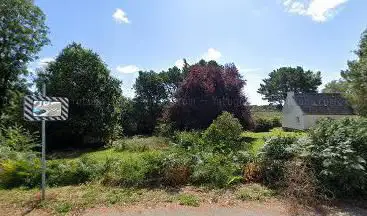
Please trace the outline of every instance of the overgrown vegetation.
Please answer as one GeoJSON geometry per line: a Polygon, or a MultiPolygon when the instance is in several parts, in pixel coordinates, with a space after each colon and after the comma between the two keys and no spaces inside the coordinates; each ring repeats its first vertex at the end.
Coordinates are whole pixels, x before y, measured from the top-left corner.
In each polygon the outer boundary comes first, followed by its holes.
{"type": "MultiPolygon", "coordinates": [[[[261,200],[273,194],[265,185],[292,199],[303,200],[307,206],[322,198],[367,197],[367,118],[349,118],[337,120],[323,119],[307,132],[285,132],[280,129],[280,109],[288,91],[303,92],[316,92],[321,82],[321,72],[306,71],[301,67],[282,67],[271,72],[258,91],[267,100],[277,106],[253,106],[251,111],[244,89],[246,82],[233,63],[221,65],[214,61],[200,61],[190,66],[185,59],[183,68],[173,67],[159,73],[152,71],[140,71],[134,86],[135,97],[131,99],[123,97],[120,87],[121,81],[111,76],[110,70],[97,53],[77,43],[68,44],[51,63],[37,70],[36,79],[37,92],[31,92],[24,75],[28,75],[27,64],[36,58],[37,52],[48,43],[45,16],[31,1],[19,0],[8,0],[0,6],[1,13],[0,47],[4,48],[0,56],[0,187],[4,189],[23,187],[31,190],[40,185],[39,138],[37,132],[38,126],[21,120],[21,99],[25,94],[36,95],[40,93],[42,84],[46,83],[48,94],[57,97],[68,97],[70,101],[69,120],[65,122],[51,122],[47,124],[48,150],[65,149],[76,152],[97,146],[106,148],[67,157],[54,157],[47,163],[47,184],[56,191],[58,187],[76,185],[82,189],[77,205],[68,197],[62,197],[61,202],[48,202],[55,213],[67,213],[77,206],[102,203],[112,204],[124,202],[135,202],[148,187],[193,185],[197,187],[231,188],[240,183],[254,183],[235,192],[239,200],[261,200]],[[107,191],[104,197],[97,196],[103,189],[107,191]]],[[[343,79],[325,86],[327,92],[343,91],[357,109],[361,115],[366,115],[367,32],[363,32],[355,60],[348,62],[348,70],[341,72],[343,79]]],[[[172,199],[183,205],[198,206],[201,200],[194,195],[183,193],[172,199]]]]}

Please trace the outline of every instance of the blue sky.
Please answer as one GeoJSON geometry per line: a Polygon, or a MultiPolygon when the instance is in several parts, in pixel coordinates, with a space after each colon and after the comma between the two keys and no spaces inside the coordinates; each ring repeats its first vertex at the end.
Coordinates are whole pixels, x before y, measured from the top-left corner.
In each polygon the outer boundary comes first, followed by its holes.
{"type": "Polygon", "coordinates": [[[150,70],[161,71],[180,63],[180,59],[186,58],[191,64],[203,58],[216,60],[222,64],[233,62],[239,67],[241,73],[247,81],[246,93],[252,104],[266,104],[256,92],[262,79],[266,78],[268,73],[281,66],[302,66],[306,69],[322,71],[323,83],[339,78],[340,70],[345,69],[347,60],[355,58],[352,51],[357,47],[361,32],[367,27],[367,1],[363,0],[189,0],[182,1],[174,0],[65,0],[59,1],[35,0],[36,4],[43,10],[47,17],[47,24],[50,29],[50,39],[52,44],[44,48],[39,54],[40,59],[30,64],[30,68],[34,69],[42,66],[56,56],[67,44],[76,41],[98,53],[111,70],[112,75],[123,81],[122,89],[126,96],[133,96],[132,86],[139,70],[150,70]]]}

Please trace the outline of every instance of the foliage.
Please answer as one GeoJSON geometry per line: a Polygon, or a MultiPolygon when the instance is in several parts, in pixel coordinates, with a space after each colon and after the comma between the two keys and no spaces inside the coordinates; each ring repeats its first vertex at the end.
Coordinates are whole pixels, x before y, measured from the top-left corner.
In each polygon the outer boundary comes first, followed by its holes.
{"type": "Polygon", "coordinates": [[[47,177],[47,181],[49,185],[53,186],[74,185],[94,180],[95,178],[99,178],[102,174],[103,167],[99,162],[87,157],[82,157],[77,159],[71,160],[53,160],[48,163],[47,177]]]}
{"type": "Polygon", "coordinates": [[[37,141],[37,134],[35,133],[31,133],[20,126],[14,125],[14,126],[6,128],[0,128],[0,146],[5,147],[9,147],[12,151],[23,152],[30,151],[34,149],[37,145],[36,143],[37,141]]]}
{"type": "Polygon", "coordinates": [[[265,187],[258,184],[248,184],[243,187],[236,192],[236,197],[241,200],[243,201],[252,200],[250,201],[257,200],[264,200],[267,198],[271,197],[274,193],[273,191],[265,187]]]}
{"type": "Polygon", "coordinates": [[[324,186],[338,195],[345,196],[359,194],[367,194],[367,174],[366,170],[367,152],[367,119],[363,118],[344,118],[346,119],[337,120],[325,119],[321,121],[310,131],[311,143],[305,145],[306,152],[308,152],[315,169],[316,175],[319,180],[324,186]]]}
{"type": "Polygon", "coordinates": [[[212,149],[216,152],[224,153],[228,153],[237,149],[241,148],[241,142],[239,139],[242,132],[242,126],[239,121],[231,114],[227,112],[223,112],[222,114],[215,119],[211,125],[207,128],[203,134],[203,139],[205,143],[208,147],[208,149],[212,149]]]}
{"type": "Polygon", "coordinates": [[[312,206],[318,204],[320,200],[318,195],[317,180],[314,172],[312,167],[308,161],[300,158],[295,158],[295,159],[288,161],[285,166],[285,179],[284,177],[286,187],[283,192],[284,196],[291,202],[291,206],[298,203],[307,206],[312,206]]]}
{"type": "Polygon", "coordinates": [[[169,102],[174,102],[175,98],[174,96],[177,90],[181,84],[184,78],[184,74],[183,73],[178,67],[174,66],[175,67],[170,68],[166,71],[162,71],[159,75],[161,77],[166,93],[167,98],[169,102]]]}
{"type": "Polygon", "coordinates": [[[296,93],[313,92],[317,92],[317,88],[321,85],[321,73],[317,72],[315,73],[309,70],[305,71],[303,68],[299,66],[295,68],[289,67],[282,67],[278,69],[274,70],[269,74],[269,78],[263,79],[263,82],[258,90],[258,93],[264,95],[263,99],[268,101],[269,103],[278,105],[282,106],[286,98],[288,92],[292,91],[296,93]]]}
{"type": "Polygon", "coordinates": [[[202,138],[202,133],[197,131],[187,132],[189,131],[182,131],[180,132],[176,132],[174,137],[174,141],[182,148],[189,150],[194,149],[203,149],[204,147],[204,141],[202,138]]]}
{"type": "Polygon", "coordinates": [[[121,110],[120,125],[122,128],[124,136],[125,135],[130,136],[135,135],[139,133],[138,128],[138,120],[140,117],[139,109],[136,108],[138,104],[134,101],[132,99],[126,98],[122,98],[121,103],[121,110]]]}
{"type": "Polygon", "coordinates": [[[60,147],[64,148],[90,142],[108,142],[114,135],[115,128],[118,122],[119,114],[119,107],[121,96],[120,81],[110,76],[110,73],[107,67],[98,55],[91,50],[82,47],[80,44],[72,43],[62,50],[55,61],[49,63],[44,73],[40,73],[37,82],[37,86],[40,91],[43,82],[47,82],[47,93],[56,97],[66,97],[70,100],[69,109],[69,120],[65,122],[47,123],[47,139],[53,143],[52,148],[60,147]]]}
{"type": "Polygon", "coordinates": [[[196,207],[200,206],[200,200],[197,196],[190,194],[180,194],[177,199],[178,199],[180,205],[183,205],[196,207]]]}
{"type": "Polygon", "coordinates": [[[175,102],[171,104],[164,114],[164,119],[173,123],[176,128],[181,129],[203,129],[209,126],[213,120],[224,111],[233,113],[235,117],[239,119],[242,125],[246,128],[252,127],[252,121],[248,106],[247,99],[242,90],[245,85],[245,83],[234,64],[230,64],[223,66],[219,65],[214,61],[206,62],[203,60],[198,63],[189,67],[189,72],[180,86],[175,96],[175,102]]]}
{"type": "Polygon", "coordinates": [[[275,136],[268,139],[265,143],[260,153],[262,159],[263,175],[263,179],[265,183],[271,186],[276,187],[280,187],[284,186],[284,179],[285,165],[288,160],[292,159],[295,155],[291,148],[294,143],[297,139],[297,136],[275,136]]]}
{"type": "Polygon", "coordinates": [[[111,185],[130,186],[140,186],[160,181],[161,176],[162,160],[163,154],[160,152],[154,151],[153,151],[138,155],[132,154],[127,157],[121,158],[108,158],[105,163],[104,168],[102,180],[103,184],[111,185]]]}
{"type": "Polygon", "coordinates": [[[362,34],[360,39],[359,46],[355,53],[357,56],[357,60],[348,61],[348,69],[341,72],[341,75],[346,82],[348,87],[348,96],[354,105],[356,105],[357,110],[360,115],[367,116],[367,100],[366,96],[367,92],[367,87],[365,84],[367,81],[367,28],[362,34]]]}
{"type": "Polygon", "coordinates": [[[35,6],[32,1],[26,0],[3,0],[0,4],[0,12],[1,16],[0,29],[0,72],[0,98],[2,99],[0,102],[0,117],[5,106],[5,100],[9,89],[14,89],[14,84],[19,81],[19,75],[27,75],[26,64],[36,58],[36,54],[40,51],[43,46],[48,44],[50,42],[47,38],[48,29],[45,23],[45,16],[39,7],[35,6]]]}
{"type": "Polygon", "coordinates": [[[134,86],[136,97],[133,99],[134,103],[134,107],[135,111],[138,116],[136,117],[137,123],[137,131],[141,134],[151,134],[154,130],[158,119],[161,115],[163,108],[167,101],[167,95],[164,83],[162,78],[159,74],[152,71],[140,71],[138,77],[135,82],[134,86]]]}
{"type": "Polygon", "coordinates": [[[141,152],[155,150],[163,149],[168,147],[168,140],[164,138],[160,137],[156,137],[152,136],[154,137],[145,137],[147,138],[139,137],[135,137],[128,139],[123,139],[115,141],[112,145],[113,148],[117,151],[126,151],[141,152]]]}
{"type": "Polygon", "coordinates": [[[33,160],[38,155],[33,151],[37,144],[37,133],[31,133],[20,126],[15,125],[7,128],[0,128],[0,161],[9,159],[14,160],[33,160]]]}
{"type": "Polygon", "coordinates": [[[278,127],[282,127],[281,122],[279,117],[274,117],[270,118],[254,118],[254,125],[255,123],[254,131],[257,132],[267,132],[274,128],[278,127]]]}
{"type": "Polygon", "coordinates": [[[158,122],[158,124],[156,126],[154,133],[157,136],[165,137],[169,138],[173,138],[175,134],[174,127],[172,123],[166,122],[158,122]]]}
{"type": "Polygon", "coordinates": [[[175,149],[172,151],[167,153],[163,161],[164,184],[167,185],[175,186],[179,185],[183,185],[189,182],[192,171],[192,166],[194,165],[195,161],[193,156],[188,153],[184,150],[180,151],[180,149],[175,149]]]}
{"type": "Polygon", "coordinates": [[[259,163],[251,162],[247,163],[246,163],[243,169],[243,179],[245,183],[254,182],[258,182],[260,181],[262,177],[261,166],[259,163]]]}
{"type": "Polygon", "coordinates": [[[200,156],[198,163],[194,165],[191,180],[193,184],[203,185],[207,185],[220,187],[224,187],[228,185],[234,177],[239,176],[241,170],[232,162],[234,161],[229,161],[227,157],[223,155],[203,152],[200,156]]]}
{"type": "Polygon", "coordinates": [[[348,84],[345,80],[341,79],[337,80],[333,80],[326,84],[323,90],[321,91],[324,93],[339,93],[343,94],[348,97],[348,84]]]}
{"type": "Polygon", "coordinates": [[[20,187],[18,186],[34,187],[39,184],[39,180],[41,176],[40,173],[40,159],[28,160],[15,160],[7,159],[0,161],[0,187],[5,188],[20,187]]]}

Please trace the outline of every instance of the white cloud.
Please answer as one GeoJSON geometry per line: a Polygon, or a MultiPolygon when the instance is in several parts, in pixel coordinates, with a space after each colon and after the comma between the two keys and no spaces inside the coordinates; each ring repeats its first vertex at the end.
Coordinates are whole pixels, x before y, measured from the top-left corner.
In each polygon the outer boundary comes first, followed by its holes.
{"type": "Polygon", "coordinates": [[[343,4],[349,1],[347,0],[283,0],[282,2],[284,6],[288,12],[298,14],[298,15],[309,16],[315,21],[320,22],[324,22],[333,17],[336,13],[337,8],[338,8],[343,4]]]}
{"type": "Polygon", "coordinates": [[[209,48],[207,52],[203,54],[202,58],[207,61],[213,60],[218,61],[221,57],[221,53],[217,50],[213,48],[209,48]]]}
{"type": "Polygon", "coordinates": [[[46,58],[41,58],[38,62],[37,66],[39,67],[43,67],[43,68],[47,66],[48,64],[49,63],[56,60],[54,59],[56,58],[50,57],[44,57],[46,58]]]}
{"type": "Polygon", "coordinates": [[[125,66],[117,66],[116,70],[121,73],[134,73],[139,71],[139,68],[135,65],[129,65],[125,66]]]}
{"type": "Polygon", "coordinates": [[[182,69],[184,67],[184,63],[183,59],[180,59],[175,62],[175,66],[179,68],[180,69],[182,69]]]}
{"type": "Polygon", "coordinates": [[[118,8],[117,8],[115,12],[114,12],[112,16],[116,22],[121,23],[130,23],[130,21],[127,16],[125,12],[122,9],[118,8]]]}

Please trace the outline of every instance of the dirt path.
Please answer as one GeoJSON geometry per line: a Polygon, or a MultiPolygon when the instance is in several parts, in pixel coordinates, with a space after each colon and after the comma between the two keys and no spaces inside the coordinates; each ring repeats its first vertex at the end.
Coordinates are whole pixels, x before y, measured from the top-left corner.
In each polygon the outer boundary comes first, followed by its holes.
{"type": "Polygon", "coordinates": [[[287,216],[300,215],[311,216],[315,215],[326,216],[367,216],[367,210],[354,207],[352,208],[347,207],[339,208],[329,208],[322,211],[318,210],[300,209],[296,212],[292,211],[287,204],[277,201],[272,201],[270,202],[245,202],[240,205],[236,206],[206,205],[202,205],[199,207],[193,207],[183,206],[176,204],[171,204],[164,207],[145,208],[135,207],[126,209],[112,208],[99,208],[89,209],[82,213],[82,215],[87,216],[140,216],[215,216],[287,216]]]}
{"type": "Polygon", "coordinates": [[[248,203],[240,206],[228,207],[216,205],[205,205],[198,207],[193,207],[183,206],[175,204],[169,205],[165,207],[161,207],[148,209],[136,208],[127,209],[109,208],[105,208],[89,209],[82,215],[87,216],[103,215],[108,216],[190,216],[194,215],[199,216],[254,216],[258,215],[269,216],[279,216],[288,215],[286,210],[283,206],[274,204],[272,205],[256,202],[252,203],[248,203]]]}

